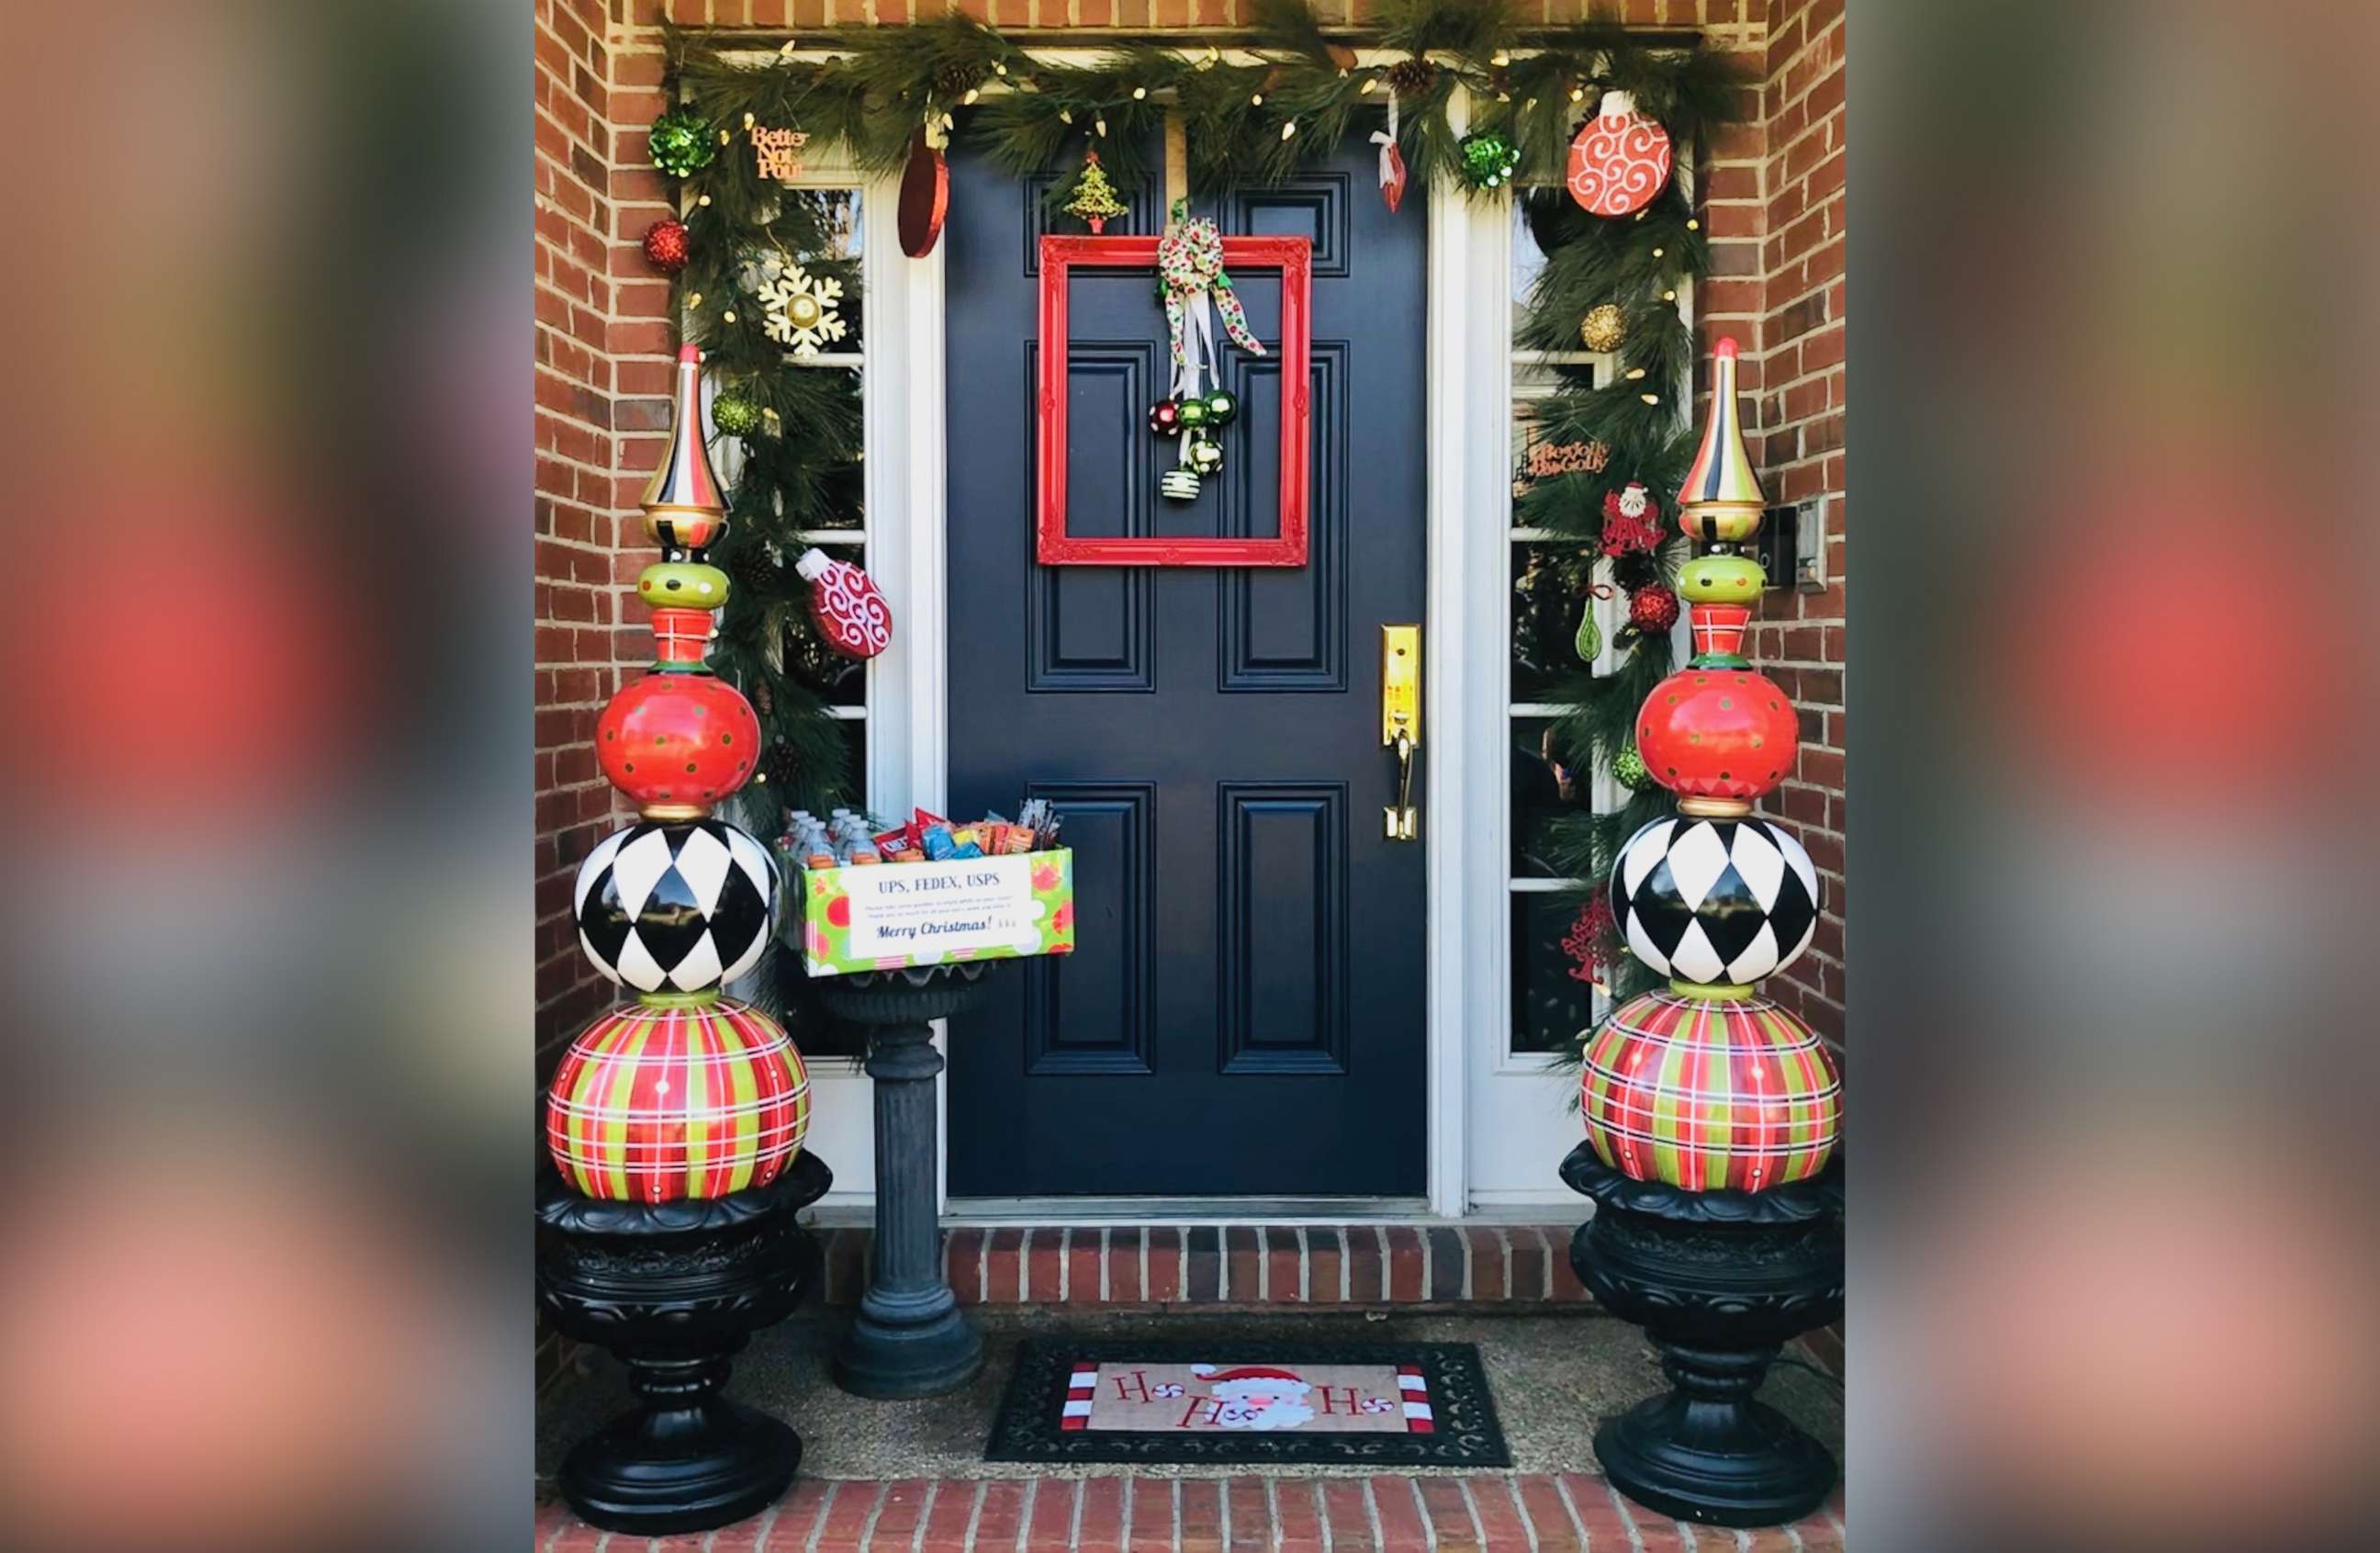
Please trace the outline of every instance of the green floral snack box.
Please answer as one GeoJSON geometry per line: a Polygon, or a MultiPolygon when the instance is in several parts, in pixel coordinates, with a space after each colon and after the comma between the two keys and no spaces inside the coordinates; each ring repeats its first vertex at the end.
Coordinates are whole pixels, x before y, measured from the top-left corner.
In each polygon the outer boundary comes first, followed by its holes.
{"type": "Polygon", "coordinates": [[[820,977],[963,961],[1069,953],[1075,948],[1071,850],[1059,848],[1038,852],[917,864],[885,864],[798,870],[795,877],[801,898],[801,948],[807,975],[820,977]]]}

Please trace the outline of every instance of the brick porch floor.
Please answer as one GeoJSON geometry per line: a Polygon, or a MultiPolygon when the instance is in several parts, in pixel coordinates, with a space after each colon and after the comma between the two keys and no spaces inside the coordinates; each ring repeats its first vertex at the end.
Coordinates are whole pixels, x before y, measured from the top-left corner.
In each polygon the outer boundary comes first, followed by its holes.
{"type": "Polygon", "coordinates": [[[1846,1546],[1840,1498],[1796,1526],[1743,1532],[1683,1524],[1630,1504],[1597,1475],[1568,1473],[1292,1477],[1252,1474],[1195,1479],[1110,1475],[1081,1478],[802,1480],[781,1503],[756,1518],[707,1534],[654,1539],[601,1533],[556,1505],[540,1507],[534,1547],[540,1553],[965,1553],[976,1549],[1009,1553],[1838,1553],[1846,1546]]]}

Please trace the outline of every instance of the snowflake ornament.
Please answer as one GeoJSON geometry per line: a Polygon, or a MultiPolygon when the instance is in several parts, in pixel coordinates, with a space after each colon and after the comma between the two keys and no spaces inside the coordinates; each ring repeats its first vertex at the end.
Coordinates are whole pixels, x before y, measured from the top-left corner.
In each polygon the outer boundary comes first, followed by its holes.
{"type": "Polygon", "coordinates": [[[843,289],[839,281],[811,273],[793,264],[765,263],[756,293],[764,311],[762,330],[768,339],[789,347],[795,356],[815,356],[823,345],[844,339],[847,328],[838,310],[843,289]]]}

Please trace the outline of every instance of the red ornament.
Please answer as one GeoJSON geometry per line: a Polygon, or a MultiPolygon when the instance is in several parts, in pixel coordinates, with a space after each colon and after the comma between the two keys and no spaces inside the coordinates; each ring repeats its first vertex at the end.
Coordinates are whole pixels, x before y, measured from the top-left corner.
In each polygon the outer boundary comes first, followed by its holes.
{"type": "Polygon", "coordinates": [[[1792,706],[1777,685],[1752,670],[1688,669],[1667,677],[1647,698],[1637,716],[1636,746],[1651,778],[1677,795],[1749,800],[1773,790],[1795,767],[1800,726],[1792,706]]]}
{"type": "Polygon", "coordinates": [[[1633,552],[1650,552],[1658,547],[1663,538],[1658,509],[1647,489],[1640,482],[1632,480],[1622,490],[1607,494],[1603,508],[1602,550],[1605,556],[1617,557],[1633,552]]]}
{"type": "Polygon", "coordinates": [[[691,245],[689,229],[676,218],[664,218],[648,227],[642,240],[643,252],[649,262],[664,273],[674,275],[683,270],[690,260],[691,245]]]}
{"type": "Polygon", "coordinates": [[[597,722],[596,747],[602,774],[651,818],[695,817],[739,788],[751,774],[760,748],[760,726],[748,702],[735,687],[708,673],[667,673],[649,675],[626,685],[607,703],[597,722]]]}
{"type": "Polygon", "coordinates": [[[1597,891],[1582,908],[1572,928],[1561,941],[1561,948],[1575,963],[1567,974],[1573,979],[1593,984],[1599,980],[1599,964],[1606,949],[1618,942],[1617,925],[1607,892],[1597,891]]]}
{"type": "Polygon", "coordinates": [[[1676,594],[1660,583],[1648,583],[1634,588],[1630,601],[1630,625],[1640,633],[1656,634],[1670,630],[1680,618],[1680,604],[1676,594]]]}
{"type": "Polygon", "coordinates": [[[795,564],[797,574],[811,583],[813,615],[822,636],[835,650],[849,658],[867,659],[879,655],[889,646],[892,626],[892,613],[880,589],[861,567],[832,559],[818,549],[809,549],[795,564]]]}
{"type": "Polygon", "coordinates": [[[903,252],[910,258],[923,258],[932,251],[942,227],[948,202],[948,169],[943,152],[922,127],[914,134],[901,179],[896,206],[897,235],[903,252]]]}
{"type": "Polygon", "coordinates": [[[1567,186],[1573,199],[1590,212],[1609,217],[1629,214],[1648,205],[1667,188],[1673,156],[1670,140],[1661,124],[1635,111],[1632,97],[1624,91],[1605,92],[1597,115],[1584,125],[1572,143],[1567,186]]]}

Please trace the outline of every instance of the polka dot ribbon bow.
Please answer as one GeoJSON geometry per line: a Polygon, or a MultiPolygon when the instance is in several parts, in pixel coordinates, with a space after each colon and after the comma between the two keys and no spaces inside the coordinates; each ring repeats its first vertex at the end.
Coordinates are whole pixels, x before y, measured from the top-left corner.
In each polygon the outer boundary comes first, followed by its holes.
{"type": "Polygon", "coordinates": [[[1221,237],[1214,221],[1206,218],[1187,219],[1185,200],[1173,201],[1172,219],[1158,246],[1158,262],[1170,330],[1173,395],[1178,399],[1200,394],[1203,378],[1220,385],[1209,302],[1220,313],[1231,340],[1252,354],[1262,356],[1265,348],[1248,328],[1245,312],[1222,268],[1221,237]]]}

